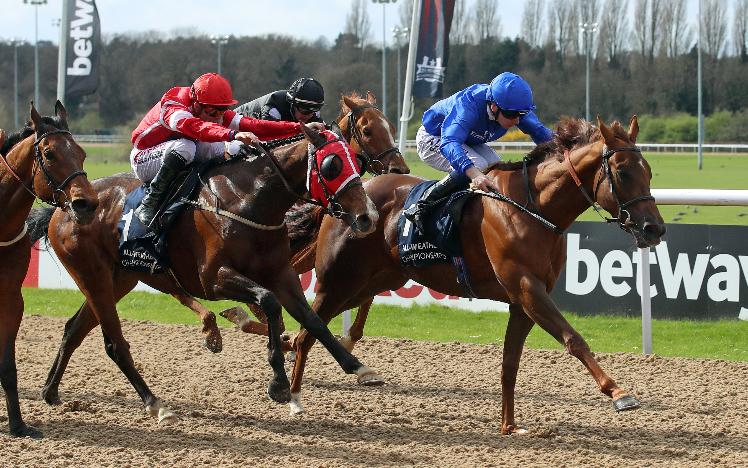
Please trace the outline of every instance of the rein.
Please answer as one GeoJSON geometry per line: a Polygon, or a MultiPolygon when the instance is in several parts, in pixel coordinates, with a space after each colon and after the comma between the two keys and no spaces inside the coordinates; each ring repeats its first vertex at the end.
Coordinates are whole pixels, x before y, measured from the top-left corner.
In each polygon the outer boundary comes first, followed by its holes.
{"type": "MultiPolygon", "coordinates": [[[[359,155],[366,165],[366,170],[376,176],[384,174],[384,166],[381,159],[391,153],[402,155],[398,147],[394,146],[383,151],[374,156],[372,156],[365,148],[363,142],[363,136],[358,128],[356,124],[356,116],[352,110],[347,114],[348,122],[348,129],[351,133],[352,138],[358,145],[362,152],[359,155]],[[378,166],[375,169],[375,164],[378,166]]],[[[378,109],[374,106],[370,105],[362,105],[361,109],[370,108],[378,109]]]]}
{"type": "Polygon", "coordinates": [[[34,144],[34,153],[37,164],[31,175],[32,184],[38,168],[41,168],[48,185],[52,190],[52,197],[51,201],[45,200],[36,193],[32,187],[27,186],[11,167],[7,159],[4,155],[0,154],[0,158],[13,176],[17,179],[23,188],[36,199],[55,207],[64,209],[69,205],[69,201],[62,202],[58,200],[58,193],[65,197],[64,189],[74,178],[81,175],[86,176],[86,172],[82,170],[73,172],[64,179],[62,183],[57,184],[45,165],[44,160],[39,149],[39,144],[46,138],[51,135],[58,134],[66,134],[72,136],[71,132],[64,130],[54,130],[44,133],[35,139],[34,144]]]}

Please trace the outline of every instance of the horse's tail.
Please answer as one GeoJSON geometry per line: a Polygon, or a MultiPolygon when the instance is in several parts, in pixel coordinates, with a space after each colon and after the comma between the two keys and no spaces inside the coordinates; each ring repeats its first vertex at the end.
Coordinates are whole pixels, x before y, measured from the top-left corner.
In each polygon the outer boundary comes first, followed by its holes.
{"type": "Polygon", "coordinates": [[[315,205],[298,203],[292,206],[286,215],[286,219],[289,235],[292,259],[297,257],[299,253],[308,251],[310,246],[313,246],[316,242],[324,215],[322,207],[315,205]]]}
{"type": "Polygon", "coordinates": [[[53,214],[56,208],[54,207],[41,207],[32,209],[26,221],[28,228],[28,232],[31,238],[31,241],[34,242],[42,238],[46,238],[48,234],[48,228],[53,214]]]}

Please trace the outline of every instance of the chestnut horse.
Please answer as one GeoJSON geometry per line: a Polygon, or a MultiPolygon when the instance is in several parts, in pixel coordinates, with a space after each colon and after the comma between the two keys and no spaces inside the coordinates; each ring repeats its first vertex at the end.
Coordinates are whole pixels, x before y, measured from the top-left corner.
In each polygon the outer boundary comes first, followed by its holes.
{"type": "MultiPolygon", "coordinates": [[[[357,154],[361,168],[376,176],[385,173],[409,174],[410,170],[395,143],[396,128],[376,106],[376,97],[369,91],[365,99],[354,93],[343,96],[340,102],[341,110],[337,123],[345,139],[350,142],[352,148],[357,154]]],[[[325,212],[319,207],[298,202],[286,213],[286,220],[289,230],[292,258],[291,262],[296,272],[300,274],[309,271],[313,268],[317,233],[325,212]]],[[[203,326],[202,332],[205,336],[204,346],[212,352],[219,352],[222,348],[222,341],[214,313],[189,295],[178,294],[174,297],[200,316],[203,326]]],[[[249,320],[246,313],[239,308],[228,309],[220,314],[238,325],[245,332],[263,335],[267,335],[267,318],[262,308],[253,304],[248,304],[251,311],[259,318],[260,322],[249,320]]],[[[368,308],[358,311],[357,317],[365,317],[368,308]]],[[[343,341],[344,346],[351,352],[353,347],[343,341]]],[[[290,350],[288,343],[283,341],[284,350],[290,350]]],[[[281,332],[285,329],[281,320],[281,332]]]]}
{"type": "Polygon", "coordinates": [[[60,208],[61,215],[77,226],[85,225],[91,222],[98,200],[82,169],[86,153],[75,141],[68,129],[66,109],[58,100],[55,106],[56,117],[40,116],[32,102],[30,112],[31,121],[20,132],[12,135],[6,140],[4,132],[0,131],[0,255],[2,259],[0,265],[0,380],[5,393],[10,433],[14,436],[42,437],[41,432],[25,424],[20,411],[17,384],[17,372],[15,358],[15,342],[22,318],[24,306],[21,289],[30,261],[31,243],[25,222],[35,198],[60,208]]]}
{"type": "MultiPolygon", "coordinates": [[[[115,176],[94,181],[94,186],[102,201],[95,230],[79,231],[57,211],[52,215],[33,211],[34,237],[39,237],[48,230],[50,243],[87,299],[66,325],[60,349],[42,391],[43,399],[50,404],[59,403],[59,384],[70,357],[85,337],[97,324],[101,325],[107,352],[137,391],[150,415],[161,421],[175,417],[150,390],[135,367],[116,312],[116,303],[140,281],[169,294],[179,293],[210,300],[226,299],[262,305],[268,316],[270,333],[268,359],[274,374],[266,392],[274,401],[285,402],[290,399],[289,384],[284,368],[280,342],[279,319],[282,306],[325,344],[346,373],[357,375],[361,384],[378,383],[379,377],[343,348],[311,309],[304,297],[298,277],[289,263],[288,235],[284,220],[285,213],[296,200],[307,196],[306,179],[319,164],[317,150],[324,146],[326,152],[336,151],[340,159],[347,159],[343,153],[353,154],[344,140],[329,144],[323,135],[302,125],[307,140],[277,149],[276,154],[248,155],[211,168],[200,177],[203,182],[195,208],[181,213],[170,230],[169,253],[172,263],[169,273],[152,275],[126,270],[118,266],[117,223],[121,219],[124,196],[142,183],[131,175],[115,176]]],[[[356,176],[340,193],[323,195],[315,202],[326,203],[360,237],[374,230],[378,215],[356,176]]]]}
{"type": "MultiPolygon", "coordinates": [[[[615,216],[621,228],[632,234],[640,247],[657,245],[666,229],[650,191],[651,169],[635,144],[639,123],[634,115],[627,132],[617,121],[609,128],[598,117],[598,128],[585,121],[567,118],[560,123],[554,140],[535,148],[523,162],[500,163],[487,172],[504,194],[517,203],[496,200],[497,195],[482,193],[466,202],[460,229],[460,237],[472,288],[476,296],[510,303],[509,320],[505,336],[502,367],[502,434],[521,432],[515,421],[514,410],[515,383],[523,345],[532,325],[537,324],[555,338],[587,367],[602,392],[612,398],[616,411],[638,408],[638,400],[620,387],[603,371],[584,340],[563,317],[549,296],[565,262],[565,241],[563,233],[582,212],[596,203],[615,216]]],[[[452,264],[442,264],[421,268],[403,267],[398,256],[397,222],[410,189],[423,180],[410,176],[388,175],[372,179],[364,187],[379,210],[380,217],[376,232],[364,239],[354,239],[344,235],[344,226],[334,220],[324,220],[320,229],[316,253],[317,293],[312,308],[326,322],[343,311],[355,307],[380,292],[399,289],[410,279],[445,294],[465,297],[465,290],[459,285],[452,264]]],[[[301,382],[307,355],[315,339],[303,330],[294,342],[296,358],[292,381],[292,412],[304,411],[300,401],[301,382]]]]}

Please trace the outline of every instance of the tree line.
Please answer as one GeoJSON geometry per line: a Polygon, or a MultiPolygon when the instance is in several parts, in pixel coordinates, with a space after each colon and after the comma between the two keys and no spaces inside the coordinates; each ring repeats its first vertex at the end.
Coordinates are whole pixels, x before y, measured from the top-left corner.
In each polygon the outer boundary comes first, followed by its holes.
{"type": "MultiPolygon", "coordinates": [[[[586,53],[590,54],[591,74],[590,111],[608,120],[625,120],[637,113],[651,141],[668,141],[673,135],[691,140],[693,131],[666,131],[661,118],[670,116],[682,123],[697,113],[697,55],[695,30],[685,18],[685,0],[542,0],[526,0],[520,37],[510,39],[501,35],[500,9],[496,0],[457,1],[450,35],[449,64],[444,85],[445,96],[474,83],[486,83],[501,71],[515,71],[532,83],[540,119],[550,124],[563,115],[584,116],[586,53]],[[581,24],[597,25],[594,32],[583,33],[581,24]],[[659,123],[648,129],[648,121],[659,123]]],[[[232,36],[222,48],[222,73],[231,80],[236,98],[242,102],[288,86],[299,76],[313,76],[324,84],[328,101],[322,116],[329,120],[337,116],[341,93],[373,91],[381,99],[381,44],[373,42],[366,0],[352,0],[345,28],[332,42],[323,37],[313,42],[280,35],[232,36]]],[[[216,71],[217,49],[208,36],[187,28],[172,34],[150,33],[106,36],[102,44],[100,86],[94,95],[67,100],[76,131],[88,133],[101,128],[127,134],[169,87],[189,84],[202,73],[216,71]]],[[[748,134],[742,131],[748,123],[748,49],[748,0],[733,0],[733,21],[728,25],[725,0],[703,0],[706,7],[702,19],[703,105],[708,124],[706,142],[747,142],[748,134]]],[[[33,45],[0,43],[0,128],[13,129],[14,46],[18,53],[20,120],[28,119],[28,101],[34,96],[33,45]]],[[[56,90],[57,44],[42,41],[39,46],[41,112],[52,113],[56,90]]],[[[407,45],[403,42],[387,47],[387,117],[396,122],[397,66],[404,80],[407,45]]],[[[409,132],[414,133],[422,113],[436,99],[418,99],[409,132]]],[[[401,26],[409,26],[412,2],[404,1],[400,5],[401,26]]]]}

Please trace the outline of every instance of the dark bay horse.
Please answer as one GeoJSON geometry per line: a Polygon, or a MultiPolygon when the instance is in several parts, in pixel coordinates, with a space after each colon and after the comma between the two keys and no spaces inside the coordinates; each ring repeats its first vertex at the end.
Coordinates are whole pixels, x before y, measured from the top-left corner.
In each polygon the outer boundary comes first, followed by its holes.
{"type": "MultiPolygon", "coordinates": [[[[554,140],[538,147],[527,156],[527,177],[523,176],[523,162],[499,163],[489,173],[504,194],[521,205],[525,204],[556,227],[551,229],[515,206],[486,196],[475,196],[467,202],[460,228],[464,258],[469,270],[471,286],[477,297],[507,302],[510,309],[502,360],[502,434],[521,432],[515,421],[514,410],[515,383],[523,345],[532,325],[537,324],[551,335],[586,366],[603,393],[611,398],[617,411],[637,408],[639,404],[636,398],[618,386],[601,368],[585,341],[563,317],[549,296],[565,262],[565,242],[563,233],[594,201],[614,216],[620,227],[632,234],[639,246],[657,245],[666,229],[650,191],[651,169],[635,144],[638,131],[638,118],[633,117],[627,132],[617,121],[609,128],[598,117],[598,129],[586,121],[567,119],[560,123],[554,140]]],[[[387,175],[368,181],[364,188],[379,210],[380,217],[376,232],[364,239],[353,239],[344,235],[344,227],[334,220],[324,219],[319,233],[315,263],[318,291],[312,307],[326,322],[344,310],[353,308],[380,292],[399,289],[409,278],[444,294],[465,296],[465,290],[458,284],[452,264],[441,264],[419,269],[402,266],[398,256],[397,223],[407,194],[421,179],[409,176],[387,175]]],[[[305,361],[315,339],[304,330],[295,340],[296,359],[292,382],[292,411],[303,411],[299,397],[305,361]]]]}
{"type": "Polygon", "coordinates": [[[41,437],[41,432],[25,424],[20,411],[17,384],[17,371],[15,357],[15,342],[22,318],[24,306],[21,289],[30,261],[31,243],[25,222],[35,198],[61,208],[61,215],[78,228],[91,222],[98,203],[97,197],[86,177],[83,166],[86,153],[75,141],[68,129],[66,109],[58,100],[55,106],[55,117],[40,116],[32,102],[30,112],[30,121],[25,128],[7,138],[0,129],[0,253],[0,350],[0,381],[5,393],[10,433],[15,436],[41,437]]]}
{"type": "MultiPolygon", "coordinates": [[[[376,98],[373,93],[368,92],[365,99],[354,93],[342,96],[340,103],[340,113],[336,120],[344,138],[350,143],[359,160],[361,167],[375,176],[386,173],[408,174],[410,170],[396,145],[396,128],[376,106],[376,98]]],[[[287,212],[286,217],[291,244],[292,264],[295,271],[300,274],[311,270],[314,265],[314,256],[317,235],[324,213],[320,207],[303,203],[297,203],[287,212]]],[[[203,324],[204,344],[206,348],[214,352],[220,352],[222,340],[213,312],[188,295],[178,294],[174,296],[184,305],[196,312],[200,317],[203,324]]],[[[268,335],[266,313],[259,306],[248,304],[251,311],[259,318],[260,322],[249,320],[245,312],[237,308],[222,312],[223,316],[240,326],[241,329],[249,333],[268,335]]],[[[352,352],[352,346],[343,340],[345,348],[352,352]]],[[[360,310],[356,317],[365,317],[366,311],[360,310]]],[[[290,345],[283,341],[284,350],[290,350],[290,345]]],[[[281,330],[286,329],[281,321],[281,330]]]]}
{"type": "MultiPolygon", "coordinates": [[[[48,230],[50,243],[87,300],[66,325],[60,349],[42,391],[43,400],[51,404],[59,403],[59,384],[70,357],[85,337],[97,324],[101,325],[107,353],[125,375],[141,397],[148,413],[162,421],[175,417],[150,390],[135,367],[116,312],[116,303],[140,281],[169,294],[179,293],[210,300],[226,299],[259,304],[268,312],[269,334],[269,361],[274,373],[267,393],[274,401],[285,402],[291,398],[280,345],[279,319],[282,306],[325,344],[346,373],[357,375],[361,383],[379,379],[373,370],[363,365],[340,345],[324,324],[312,311],[304,297],[298,277],[289,263],[288,235],[284,220],[285,213],[298,198],[307,196],[307,176],[326,180],[324,161],[317,160],[331,151],[356,170],[350,148],[344,140],[330,141],[313,129],[302,126],[306,140],[276,149],[274,153],[250,154],[217,166],[202,175],[203,184],[197,202],[198,208],[183,211],[170,231],[169,252],[172,264],[169,274],[149,275],[122,269],[118,261],[116,225],[122,215],[124,195],[141,184],[133,175],[108,177],[93,182],[101,202],[95,226],[87,231],[78,230],[57,211],[52,214],[32,211],[36,238],[48,230]]],[[[317,203],[326,203],[350,228],[353,236],[362,236],[372,232],[379,216],[363,190],[357,173],[352,172],[340,192],[318,195],[317,203]]]]}

